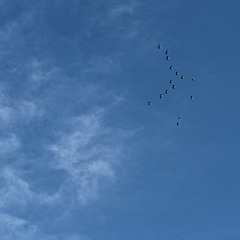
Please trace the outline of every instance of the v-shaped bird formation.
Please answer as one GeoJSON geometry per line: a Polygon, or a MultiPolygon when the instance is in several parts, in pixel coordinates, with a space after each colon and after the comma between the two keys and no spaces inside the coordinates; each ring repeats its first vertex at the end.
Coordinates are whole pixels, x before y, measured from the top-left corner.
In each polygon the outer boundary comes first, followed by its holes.
{"type": "MultiPolygon", "coordinates": [[[[166,50],[165,52],[167,56],[166,55],[166,59],[168,62],[170,58],[169,55],[169,50],[166,50]]],[[[170,84],[172,85],[171,87],[173,91],[176,87],[176,85],[171,83],[173,83],[173,80],[170,80],[170,84]]],[[[179,126],[180,125],[179,121],[180,123],[181,118],[179,115],[177,119],[177,124],[175,125],[179,126]]],[[[163,93],[159,93],[161,94],[159,95],[160,99],[162,99],[164,94],[163,93]]],[[[158,45],[158,50],[162,51],[161,50],[161,45],[158,45]]],[[[169,69],[172,70],[173,70],[173,65],[170,65],[169,69]]],[[[177,71],[175,72],[176,76],[179,76],[179,72],[177,71]]],[[[169,91],[166,89],[165,91],[165,95],[167,95],[169,91]]],[[[183,74],[182,76],[181,74],[180,79],[182,79],[183,81],[184,78],[183,74]]],[[[192,82],[194,83],[195,82],[195,78],[192,78],[192,82]]],[[[193,100],[193,96],[190,96],[189,99],[192,100],[193,100]]],[[[150,100],[148,103],[148,106],[152,105],[151,104],[150,100]]]]}

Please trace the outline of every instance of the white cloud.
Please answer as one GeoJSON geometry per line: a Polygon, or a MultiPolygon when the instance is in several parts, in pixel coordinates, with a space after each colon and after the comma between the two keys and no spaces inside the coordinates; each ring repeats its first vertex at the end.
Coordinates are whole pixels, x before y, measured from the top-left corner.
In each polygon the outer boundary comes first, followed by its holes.
{"type": "MultiPolygon", "coordinates": [[[[8,57],[12,56],[16,54],[16,48],[18,51],[18,53],[24,51],[25,51],[22,45],[26,40],[25,39],[22,29],[27,26],[29,27],[30,26],[34,23],[33,18],[34,20],[34,14],[36,14],[32,11],[26,11],[21,14],[17,15],[16,19],[11,19],[11,21],[6,22],[6,23],[0,30],[0,46],[1,54],[0,58],[8,57]]],[[[1,8],[5,8],[5,5],[4,7],[1,8]]]]}
{"type": "Polygon", "coordinates": [[[29,121],[36,117],[38,117],[42,116],[43,112],[44,112],[43,109],[37,106],[36,103],[30,101],[26,101],[24,100],[19,104],[17,104],[15,110],[15,114],[17,114],[20,119],[29,121]]]}
{"type": "Polygon", "coordinates": [[[12,153],[16,151],[20,148],[20,141],[16,135],[13,134],[8,137],[4,138],[0,138],[0,155],[3,154],[8,154],[12,153]]]}
{"type": "Polygon", "coordinates": [[[0,199],[0,208],[16,207],[20,208],[18,207],[24,208],[28,202],[32,199],[33,199],[33,194],[30,189],[28,183],[20,178],[19,176],[19,172],[8,167],[5,168],[1,170],[1,178],[2,186],[0,190],[0,194],[1,198],[0,199]]]}
{"type": "Polygon", "coordinates": [[[36,58],[33,58],[28,67],[29,69],[29,82],[36,86],[34,87],[39,87],[41,84],[60,77],[62,78],[60,69],[56,67],[51,59],[48,59],[40,60],[36,58]]]}
{"type": "Polygon", "coordinates": [[[0,33],[0,47],[3,44],[5,44],[10,41],[16,31],[17,27],[18,29],[18,24],[15,22],[10,22],[12,23],[7,23],[6,27],[4,28],[6,29],[1,30],[0,33]]]}
{"type": "Polygon", "coordinates": [[[121,57],[121,53],[118,52],[110,56],[95,56],[90,59],[84,67],[82,71],[83,74],[93,74],[97,75],[101,74],[110,75],[112,76],[116,74],[119,74],[121,66],[119,59],[121,57]]]}
{"type": "Polygon", "coordinates": [[[26,224],[28,223],[24,220],[11,215],[2,213],[0,211],[0,236],[2,240],[14,240],[12,239],[25,240],[36,239],[37,233],[37,228],[33,226],[26,224]]]}
{"type": "Polygon", "coordinates": [[[44,112],[42,108],[41,108],[35,103],[31,101],[22,100],[19,102],[16,100],[8,98],[2,89],[0,89],[0,119],[3,123],[8,124],[15,123],[20,121],[24,121],[25,123],[29,123],[33,118],[42,116],[43,112],[44,112]]]}
{"type": "MultiPolygon", "coordinates": [[[[0,213],[0,239],[7,240],[15,239],[24,240],[32,239],[71,240],[87,239],[79,235],[55,237],[42,234],[43,229],[23,219],[10,214],[23,210],[23,215],[28,216],[29,204],[38,213],[40,205],[58,203],[64,198],[71,202],[70,198],[76,196],[78,201],[82,204],[86,204],[91,200],[96,199],[104,184],[114,182],[116,166],[123,156],[123,140],[126,134],[122,131],[103,125],[105,110],[99,109],[72,119],[65,124],[59,123],[67,128],[60,134],[58,140],[49,147],[54,155],[53,164],[56,169],[61,169],[68,176],[57,191],[51,195],[47,194],[36,188],[35,183],[27,178],[23,170],[27,161],[19,161],[16,155],[13,165],[0,170],[0,208],[2,212],[8,212],[8,214],[0,213]],[[14,168],[17,164],[19,169],[14,168]]],[[[29,60],[25,51],[29,36],[24,37],[21,32],[28,32],[21,29],[34,23],[33,13],[23,15],[16,20],[8,23],[4,30],[0,31],[0,49],[7,52],[1,57],[17,56],[11,59],[8,70],[15,76],[26,77],[26,91],[22,95],[22,99],[11,99],[5,91],[0,89],[0,123],[18,128],[17,124],[28,123],[34,119],[42,116],[44,112],[43,106],[49,102],[45,98],[39,106],[38,97],[42,97],[41,87],[54,92],[55,96],[61,95],[66,89],[65,83],[71,91],[82,80],[81,88],[78,93],[82,98],[81,102],[87,101],[96,92],[101,92],[101,98],[108,100],[108,105],[120,103],[124,98],[113,96],[111,90],[106,91],[100,87],[101,83],[95,81],[93,85],[84,82],[85,74],[82,79],[67,76],[62,69],[58,68],[54,61],[50,59],[43,59],[36,57],[29,60]],[[32,97],[32,90],[39,90],[36,95],[32,97]],[[50,84],[53,80],[62,84],[50,84]],[[24,96],[31,96],[30,100],[24,96]]],[[[120,72],[121,64],[120,58],[122,53],[118,53],[107,56],[94,56],[85,63],[86,69],[85,73],[96,74],[109,74],[112,81],[112,75],[120,72]]],[[[36,153],[24,149],[24,142],[21,143],[17,135],[13,134],[5,138],[0,138],[0,154],[11,153],[21,150],[24,156],[31,156],[36,153]]],[[[124,14],[134,14],[135,5],[121,5],[111,10],[107,10],[108,20],[115,19],[124,14]]],[[[41,163],[48,169],[48,155],[46,161],[41,163]]],[[[28,132],[20,127],[20,131],[27,136],[28,132]]],[[[35,159],[31,159],[31,164],[39,164],[35,159]]],[[[50,101],[55,98],[48,94],[50,101]]],[[[14,83],[6,84],[14,88],[14,83]]],[[[37,171],[29,166],[30,171],[37,171]]]]}
{"type": "Polygon", "coordinates": [[[32,203],[41,205],[45,204],[50,205],[57,202],[60,197],[58,192],[51,195],[44,193],[40,193],[34,192],[33,186],[31,186],[27,180],[22,178],[24,175],[22,171],[10,167],[6,167],[1,170],[0,174],[1,178],[0,199],[0,209],[5,209],[12,210],[17,209],[23,211],[27,208],[29,203],[32,203]]]}
{"type": "Polygon", "coordinates": [[[56,168],[63,169],[68,173],[70,182],[76,187],[77,197],[81,204],[86,204],[88,201],[96,198],[102,181],[112,181],[115,179],[114,166],[120,159],[123,148],[122,144],[123,134],[107,127],[104,127],[101,122],[103,117],[104,111],[98,109],[96,112],[78,117],[75,118],[70,121],[70,132],[61,134],[60,140],[55,144],[52,145],[48,148],[55,154],[56,168]]]}
{"type": "Polygon", "coordinates": [[[1,105],[1,102],[0,104],[0,118],[3,122],[8,123],[11,121],[11,117],[13,114],[13,112],[11,108],[7,106],[1,105]]]}
{"type": "Polygon", "coordinates": [[[114,8],[110,9],[110,15],[119,16],[123,14],[133,14],[135,9],[135,6],[133,4],[129,5],[122,5],[124,4],[120,5],[114,8]]]}
{"type": "Polygon", "coordinates": [[[3,240],[16,240],[14,239],[21,240],[43,240],[41,239],[48,240],[89,240],[89,238],[84,236],[73,235],[69,235],[53,234],[55,235],[47,234],[43,233],[43,230],[38,226],[24,219],[16,217],[16,216],[0,212],[0,239],[3,240]]]}

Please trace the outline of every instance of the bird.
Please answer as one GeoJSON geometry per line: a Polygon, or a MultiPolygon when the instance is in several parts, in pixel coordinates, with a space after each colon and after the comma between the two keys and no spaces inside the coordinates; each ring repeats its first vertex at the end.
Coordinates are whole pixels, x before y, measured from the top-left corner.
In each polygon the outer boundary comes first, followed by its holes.
{"type": "Polygon", "coordinates": [[[170,51],[166,50],[166,54],[168,54],[168,52],[170,51]]]}
{"type": "Polygon", "coordinates": [[[176,75],[178,75],[179,74],[176,70],[176,75]]]}
{"type": "Polygon", "coordinates": [[[190,99],[193,100],[193,96],[190,96],[190,99]]]}
{"type": "Polygon", "coordinates": [[[160,99],[162,98],[162,94],[159,95],[160,99]]]}
{"type": "Polygon", "coordinates": [[[184,76],[182,74],[181,79],[184,79],[184,76]]]}
{"type": "Polygon", "coordinates": [[[173,66],[171,64],[170,69],[171,71],[173,67],[173,66]]]}
{"type": "Polygon", "coordinates": [[[170,80],[170,85],[172,82],[172,80],[170,80]]]}
{"type": "Polygon", "coordinates": [[[166,60],[169,60],[169,56],[168,57],[167,55],[166,60]]]}
{"type": "Polygon", "coordinates": [[[148,103],[148,106],[152,105],[151,104],[150,100],[148,103]]]}
{"type": "Polygon", "coordinates": [[[178,117],[178,121],[182,120],[180,119],[182,118],[178,117]]]}
{"type": "Polygon", "coordinates": [[[160,49],[160,45],[158,45],[158,49],[160,49]]]}
{"type": "Polygon", "coordinates": [[[172,89],[175,89],[175,85],[174,86],[173,84],[172,89]]]}
{"type": "Polygon", "coordinates": [[[179,126],[179,122],[177,122],[177,126],[179,126]]]}
{"type": "Polygon", "coordinates": [[[168,94],[168,90],[166,90],[165,93],[168,94]]]}
{"type": "Polygon", "coordinates": [[[193,83],[195,80],[193,77],[192,79],[193,83]]]}

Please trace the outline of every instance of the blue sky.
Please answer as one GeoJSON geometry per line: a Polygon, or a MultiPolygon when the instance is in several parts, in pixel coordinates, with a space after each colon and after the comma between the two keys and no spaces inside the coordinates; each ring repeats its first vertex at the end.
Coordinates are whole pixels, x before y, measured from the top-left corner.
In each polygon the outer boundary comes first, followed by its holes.
{"type": "Polygon", "coordinates": [[[0,129],[0,239],[7,240],[113,240],[127,239],[136,240],[180,240],[239,239],[240,235],[239,147],[240,121],[239,105],[240,19],[240,2],[236,0],[227,1],[223,0],[159,0],[108,1],[46,0],[34,1],[0,0],[0,129]],[[160,100],[159,93],[170,87],[170,78],[176,85],[176,89],[160,100]],[[183,81],[179,79],[169,69],[170,64],[185,77],[183,81]],[[169,50],[170,62],[165,61],[165,49],[169,50]],[[181,116],[180,126],[176,127],[177,116],[181,116]],[[189,101],[189,95],[194,95],[194,101],[189,101]],[[162,45],[162,50],[158,52],[157,45],[162,45]],[[196,79],[195,84],[191,82],[192,76],[196,79]],[[147,106],[149,99],[152,104],[147,106]]]}

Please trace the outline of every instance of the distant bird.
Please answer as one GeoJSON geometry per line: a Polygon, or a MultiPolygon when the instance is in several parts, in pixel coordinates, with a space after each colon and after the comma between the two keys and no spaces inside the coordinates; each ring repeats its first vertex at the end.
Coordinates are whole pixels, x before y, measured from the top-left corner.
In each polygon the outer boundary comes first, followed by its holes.
{"type": "Polygon", "coordinates": [[[170,80],[170,85],[172,82],[172,80],[170,80]]]}
{"type": "Polygon", "coordinates": [[[176,75],[178,75],[179,74],[176,70],[176,75]]]}
{"type": "Polygon", "coordinates": [[[158,49],[160,49],[160,45],[158,45],[158,49]]]}
{"type": "Polygon", "coordinates": [[[193,77],[192,79],[193,83],[195,80],[193,77]]]}
{"type": "Polygon", "coordinates": [[[190,96],[190,99],[193,100],[193,96],[190,96]]]}
{"type": "Polygon", "coordinates": [[[166,55],[167,55],[169,51],[167,49],[166,51],[166,55]]]}
{"type": "Polygon", "coordinates": [[[172,89],[175,89],[175,85],[174,86],[173,84],[172,89]]]}
{"type": "Polygon", "coordinates": [[[169,60],[169,56],[168,57],[167,55],[166,60],[169,60]]]}
{"type": "Polygon", "coordinates": [[[151,104],[150,100],[148,103],[148,106],[152,105],[151,104]]]}
{"type": "Polygon", "coordinates": [[[162,96],[163,97],[161,93],[159,96],[161,100],[162,96]]]}
{"type": "Polygon", "coordinates": [[[179,122],[177,122],[177,126],[179,126],[179,122]]]}
{"type": "Polygon", "coordinates": [[[168,90],[166,90],[165,93],[168,94],[168,90]]]}
{"type": "Polygon", "coordinates": [[[181,76],[181,79],[184,79],[184,76],[181,76]]]}
{"type": "Polygon", "coordinates": [[[182,118],[178,117],[178,121],[182,120],[180,119],[182,118]]]}
{"type": "Polygon", "coordinates": [[[173,67],[173,66],[171,64],[170,69],[171,71],[173,67]]]}

